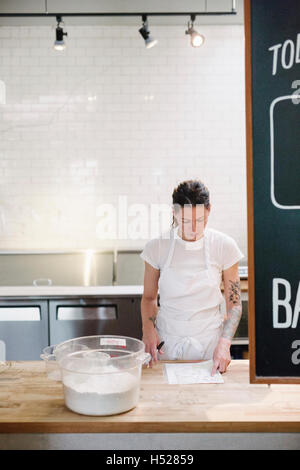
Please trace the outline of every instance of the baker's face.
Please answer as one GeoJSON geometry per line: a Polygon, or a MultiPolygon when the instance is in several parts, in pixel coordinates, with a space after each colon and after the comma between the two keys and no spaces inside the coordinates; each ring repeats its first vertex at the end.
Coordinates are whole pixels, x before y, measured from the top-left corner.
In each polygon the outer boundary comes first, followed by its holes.
{"type": "Polygon", "coordinates": [[[203,235],[203,233],[207,223],[210,209],[205,208],[204,204],[197,204],[195,207],[188,204],[184,206],[185,207],[180,206],[179,211],[173,211],[174,216],[179,226],[178,229],[178,235],[182,237],[184,240],[193,241],[200,239],[203,235]]]}

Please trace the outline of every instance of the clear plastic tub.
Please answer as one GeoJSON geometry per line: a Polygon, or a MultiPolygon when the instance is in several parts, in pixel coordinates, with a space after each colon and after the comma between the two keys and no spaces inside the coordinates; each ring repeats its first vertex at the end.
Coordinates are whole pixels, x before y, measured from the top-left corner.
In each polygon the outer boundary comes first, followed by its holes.
{"type": "Polygon", "coordinates": [[[55,349],[56,345],[52,345],[43,349],[43,353],[39,356],[45,361],[46,373],[49,379],[54,380],[60,381],[61,379],[61,374],[59,366],[55,356],[53,353],[54,349],[55,349]]]}
{"type": "Polygon", "coordinates": [[[62,347],[60,349],[58,353],[54,354],[54,350],[56,349],[58,345],[51,345],[44,348],[40,358],[45,361],[46,373],[49,379],[59,381],[61,380],[61,371],[59,365],[59,360],[65,355],[73,352],[79,350],[84,350],[88,349],[88,347],[77,342],[74,344],[70,343],[63,346],[64,343],[61,343],[62,347]]]}
{"type": "Polygon", "coordinates": [[[143,342],[137,339],[129,337],[112,335],[98,335],[77,338],[67,341],[56,346],[53,352],[59,364],[64,390],[64,397],[66,406],[73,411],[81,414],[99,416],[118,414],[129,410],[135,407],[139,402],[140,383],[142,364],[150,362],[151,355],[145,352],[145,346],[143,342]]]}

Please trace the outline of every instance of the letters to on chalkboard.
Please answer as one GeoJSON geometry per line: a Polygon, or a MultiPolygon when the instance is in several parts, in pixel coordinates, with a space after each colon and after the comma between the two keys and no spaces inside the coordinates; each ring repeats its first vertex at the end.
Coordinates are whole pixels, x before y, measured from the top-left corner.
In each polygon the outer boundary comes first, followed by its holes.
{"type": "Polygon", "coordinates": [[[285,69],[289,69],[295,64],[300,64],[300,33],[298,33],[295,43],[292,39],[286,39],[283,43],[276,44],[268,48],[268,50],[273,52],[273,58],[272,75],[276,75],[279,59],[280,56],[280,62],[281,66],[285,69]]]}

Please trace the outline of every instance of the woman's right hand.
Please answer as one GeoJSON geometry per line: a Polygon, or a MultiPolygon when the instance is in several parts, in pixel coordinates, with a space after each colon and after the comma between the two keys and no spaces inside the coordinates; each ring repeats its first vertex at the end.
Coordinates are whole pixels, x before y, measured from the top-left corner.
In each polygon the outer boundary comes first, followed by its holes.
{"type": "Polygon", "coordinates": [[[159,354],[163,354],[163,352],[161,348],[158,352],[157,350],[157,346],[161,343],[161,340],[158,334],[156,328],[152,327],[145,330],[143,330],[143,334],[142,341],[144,342],[145,346],[145,352],[147,352],[151,354],[152,358],[149,363],[149,365],[152,369],[152,363],[156,364],[157,360],[158,362],[157,354],[159,351],[159,354]]]}

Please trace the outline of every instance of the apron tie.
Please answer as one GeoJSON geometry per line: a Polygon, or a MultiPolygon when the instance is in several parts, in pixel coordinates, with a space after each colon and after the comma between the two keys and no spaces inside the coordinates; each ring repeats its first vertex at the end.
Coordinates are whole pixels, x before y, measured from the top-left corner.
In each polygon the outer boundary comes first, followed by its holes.
{"type": "Polygon", "coordinates": [[[180,339],[174,346],[174,353],[175,357],[179,359],[183,358],[185,351],[185,349],[189,346],[193,346],[195,349],[199,351],[200,356],[200,358],[203,353],[203,348],[199,341],[198,341],[194,338],[190,336],[185,336],[180,339]]]}

